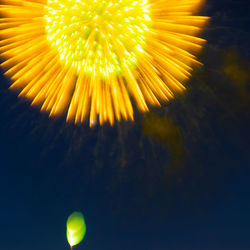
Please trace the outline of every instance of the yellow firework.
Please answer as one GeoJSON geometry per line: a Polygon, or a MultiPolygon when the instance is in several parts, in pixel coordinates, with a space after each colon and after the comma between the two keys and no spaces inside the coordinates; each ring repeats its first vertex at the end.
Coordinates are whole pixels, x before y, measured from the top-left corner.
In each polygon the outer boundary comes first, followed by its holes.
{"type": "Polygon", "coordinates": [[[32,100],[32,105],[40,105],[42,111],[48,111],[52,117],[67,111],[67,121],[81,122],[89,116],[90,127],[99,118],[100,125],[106,122],[113,124],[115,119],[133,120],[133,107],[131,101],[131,96],[139,110],[144,112],[148,110],[148,105],[159,106],[161,101],[167,101],[173,97],[174,93],[185,89],[183,82],[189,79],[194,64],[199,64],[194,55],[198,52],[205,41],[197,36],[209,18],[195,15],[202,4],[201,0],[50,0],[0,0],[0,30],[0,56],[5,60],[1,65],[6,70],[5,74],[14,81],[10,88],[20,91],[19,95],[32,100]]]}

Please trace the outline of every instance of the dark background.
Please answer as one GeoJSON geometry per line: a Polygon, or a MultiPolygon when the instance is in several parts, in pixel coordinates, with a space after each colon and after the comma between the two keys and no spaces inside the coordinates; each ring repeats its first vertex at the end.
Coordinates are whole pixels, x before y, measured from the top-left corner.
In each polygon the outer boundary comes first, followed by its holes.
{"type": "Polygon", "coordinates": [[[1,195],[0,250],[54,250],[69,249],[66,239],[66,219],[75,210],[82,211],[86,219],[87,233],[82,243],[73,249],[106,250],[184,250],[195,249],[208,250],[212,249],[239,250],[250,250],[250,131],[250,105],[250,2],[241,0],[208,0],[202,14],[213,17],[201,36],[208,40],[199,58],[205,65],[196,69],[191,79],[187,84],[187,91],[159,109],[153,109],[147,114],[135,113],[135,123],[122,122],[112,127],[108,126],[89,128],[87,124],[76,126],[64,123],[64,118],[52,120],[38,110],[30,107],[28,102],[17,98],[16,94],[8,90],[9,83],[1,73],[0,98],[0,162],[1,168],[0,183],[1,195]]]}

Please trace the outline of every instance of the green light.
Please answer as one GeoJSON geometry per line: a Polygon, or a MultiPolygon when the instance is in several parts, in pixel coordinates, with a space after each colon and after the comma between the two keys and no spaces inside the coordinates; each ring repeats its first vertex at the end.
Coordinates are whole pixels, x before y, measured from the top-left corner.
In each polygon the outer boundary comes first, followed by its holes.
{"type": "Polygon", "coordinates": [[[80,243],[84,237],[86,233],[86,226],[85,221],[83,215],[79,212],[74,212],[68,217],[67,224],[67,239],[71,247],[80,243]]]}

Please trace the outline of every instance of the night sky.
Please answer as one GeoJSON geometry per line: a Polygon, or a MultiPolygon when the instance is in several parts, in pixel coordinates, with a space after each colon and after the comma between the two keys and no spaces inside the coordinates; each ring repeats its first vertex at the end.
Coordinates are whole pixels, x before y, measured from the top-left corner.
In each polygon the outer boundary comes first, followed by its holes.
{"type": "Polygon", "coordinates": [[[126,122],[116,123],[114,127],[107,125],[89,128],[87,123],[79,126],[65,123],[65,117],[50,119],[47,114],[42,114],[27,101],[17,98],[17,94],[7,89],[10,84],[1,71],[0,82],[0,164],[1,168],[0,181],[1,197],[0,250],[56,250],[69,249],[66,238],[66,219],[74,211],[80,211],[84,214],[87,226],[86,238],[73,250],[225,250],[250,250],[250,244],[250,39],[250,2],[246,0],[208,0],[201,14],[213,17],[201,36],[208,41],[198,58],[205,66],[196,68],[190,81],[186,84],[187,92],[178,95],[175,99],[159,108],[150,108],[151,112],[146,114],[135,112],[135,122],[126,122]]]}

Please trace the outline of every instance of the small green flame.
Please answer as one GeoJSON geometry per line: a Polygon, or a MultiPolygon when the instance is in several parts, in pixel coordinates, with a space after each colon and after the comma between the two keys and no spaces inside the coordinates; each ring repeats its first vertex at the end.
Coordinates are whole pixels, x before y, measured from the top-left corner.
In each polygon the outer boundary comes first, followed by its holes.
{"type": "Polygon", "coordinates": [[[68,217],[67,224],[67,239],[71,247],[80,243],[83,239],[86,233],[86,226],[85,221],[83,215],[79,212],[74,212],[68,217]]]}

